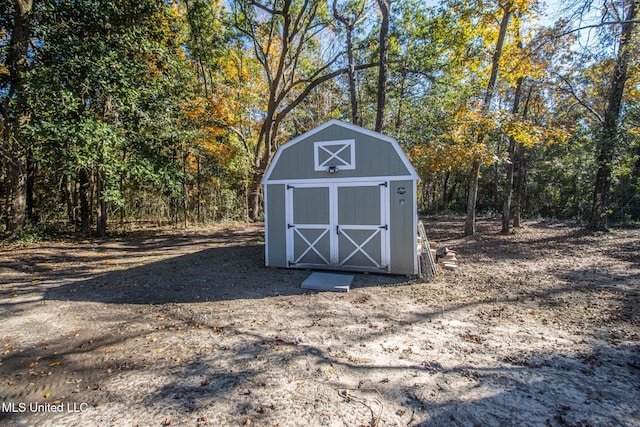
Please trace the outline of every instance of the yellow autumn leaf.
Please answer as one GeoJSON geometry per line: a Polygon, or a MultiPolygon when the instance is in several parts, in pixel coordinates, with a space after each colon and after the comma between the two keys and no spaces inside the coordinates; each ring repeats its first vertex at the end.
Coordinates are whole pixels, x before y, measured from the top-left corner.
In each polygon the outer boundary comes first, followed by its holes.
{"type": "Polygon", "coordinates": [[[49,393],[51,392],[47,392],[46,394],[45,392],[44,398],[49,398],[51,394],[49,393]]]}
{"type": "Polygon", "coordinates": [[[49,364],[48,366],[50,367],[57,366],[61,364],[61,360],[57,360],[59,361],[54,361],[49,364]]]}

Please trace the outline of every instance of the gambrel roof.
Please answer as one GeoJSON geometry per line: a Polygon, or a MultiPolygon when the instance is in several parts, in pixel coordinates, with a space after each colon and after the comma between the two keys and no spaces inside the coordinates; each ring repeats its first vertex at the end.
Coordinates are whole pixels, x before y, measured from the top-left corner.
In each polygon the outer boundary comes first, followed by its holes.
{"type": "Polygon", "coordinates": [[[366,178],[387,178],[391,177],[418,180],[418,175],[400,146],[394,138],[351,124],[339,120],[333,119],[303,134],[280,146],[263,179],[261,184],[289,182],[293,180],[304,180],[327,179],[329,168],[334,168],[339,174],[332,174],[331,178],[347,179],[366,178]]]}

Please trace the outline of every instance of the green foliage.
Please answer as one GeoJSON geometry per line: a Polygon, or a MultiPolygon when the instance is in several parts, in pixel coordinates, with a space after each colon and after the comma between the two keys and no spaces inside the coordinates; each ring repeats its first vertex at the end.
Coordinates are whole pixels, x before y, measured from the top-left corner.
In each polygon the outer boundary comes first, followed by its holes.
{"type": "MultiPolygon", "coordinates": [[[[272,8],[283,8],[284,1],[228,1],[202,0],[156,1],[45,0],[36,2],[31,17],[32,33],[24,86],[19,94],[9,91],[9,50],[15,13],[14,1],[0,0],[0,79],[2,154],[7,159],[7,130],[19,98],[28,111],[17,142],[34,168],[33,207],[43,230],[56,221],[81,224],[82,197],[88,198],[90,222],[96,223],[95,212],[102,202],[111,216],[121,221],[150,218],[180,223],[246,219],[248,199],[255,194],[254,182],[278,144],[331,118],[351,118],[345,67],[344,27],[333,22],[330,2],[290,1],[290,22],[272,8]],[[337,77],[315,86],[314,79],[334,71],[337,77]],[[295,30],[283,38],[285,26],[295,30]]],[[[524,214],[585,219],[589,213],[594,177],[594,143],[598,135],[614,58],[615,28],[606,28],[609,44],[596,54],[577,55],[575,37],[561,21],[554,29],[535,27],[533,2],[512,2],[515,12],[507,36],[493,101],[485,115],[481,110],[502,3],[465,1],[445,1],[430,7],[417,0],[392,4],[385,133],[399,139],[422,177],[421,208],[433,211],[464,209],[469,166],[474,159],[483,158],[478,206],[499,212],[508,158],[507,147],[510,136],[524,153],[517,166],[525,179],[522,193],[524,214]],[[512,113],[515,85],[521,77],[524,81],[520,111],[512,113]],[[481,131],[488,136],[479,144],[475,136],[481,131]]],[[[612,217],[619,220],[637,220],[640,216],[640,122],[637,55],[632,57],[612,171],[612,217]]],[[[365,127],[373,128],[376,112],[379,15],[374,1],[339,1],[337,5],[344,15],[354,17],[355,80],[360,119],[365,127]]],[[[8,188],[7,165],[4,159],[0,182],[2,211],[6,216],[8,188]]]]}
{"type": "Polygon", "coordinates": [[[34,35],[38,41],[34,54],[36,65],[29,74],[29,97],[33,118],[28,127],[35,148],[34,155],[43,171],[76,179],[78,168],[84,168],[102,175],[105,188],[97,196],[100,200],[120,206],[125,204],[120,187],[120,180],[124,178],[144,179],[153,178],[158,171],[148,167],[154,163],[167,167],[166,161],[154,161],[153,157],[159,154],[153,143],[164,144],[155,138],[164,131],[161,111],[165,109],[169,94],[163,86],[163,75],[166,71],[170,36],[163,24],[162,10],[156,1],[113,2],[106,5],[97,1],[59,1],[42,3],[38,11],[39,25],[34,35]],[[152,124],[148,119],[152,113],[154,117],[152,124]]]}

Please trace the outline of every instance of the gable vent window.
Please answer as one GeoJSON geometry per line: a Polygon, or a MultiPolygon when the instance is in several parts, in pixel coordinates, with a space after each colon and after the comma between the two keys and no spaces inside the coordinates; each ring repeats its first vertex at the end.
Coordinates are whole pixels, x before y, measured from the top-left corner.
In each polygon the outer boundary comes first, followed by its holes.
{"type": "Polygon", "coordinates": [[[338,140],[334,141],[319,141],[314,143],[314,161],[315,171],[324,171],[334,173],[343,170],[353,170],[356,168],[355,161],[355,140],[338,140]]]}

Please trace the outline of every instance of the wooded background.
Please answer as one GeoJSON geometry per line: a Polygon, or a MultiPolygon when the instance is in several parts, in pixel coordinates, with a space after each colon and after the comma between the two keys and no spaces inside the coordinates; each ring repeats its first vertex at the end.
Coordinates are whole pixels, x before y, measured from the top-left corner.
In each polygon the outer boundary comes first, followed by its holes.
{"type": "Polygon", "coordinates": [[[260,181],[279,145],[333,117],[385,133],[399,141],[422,177],[418,208],[424,213],[467,212],[466,235],[474,234],[475,212],[502,215],[504,233],[526,216],[579,220],[593,230],[605,229],[611,222],[637,222],[640,217],[640,96],[637,0],[576,0],[561,6],[528,0],[469,0],[426,3],[421,0],[179,0],[0,0],[0,107],[1,111],[0,232],[7,237],[63,225],[105,236],[108,226],[139,220],[182,225],[228,220],[259,220],[262,214],[260,181]]]}

